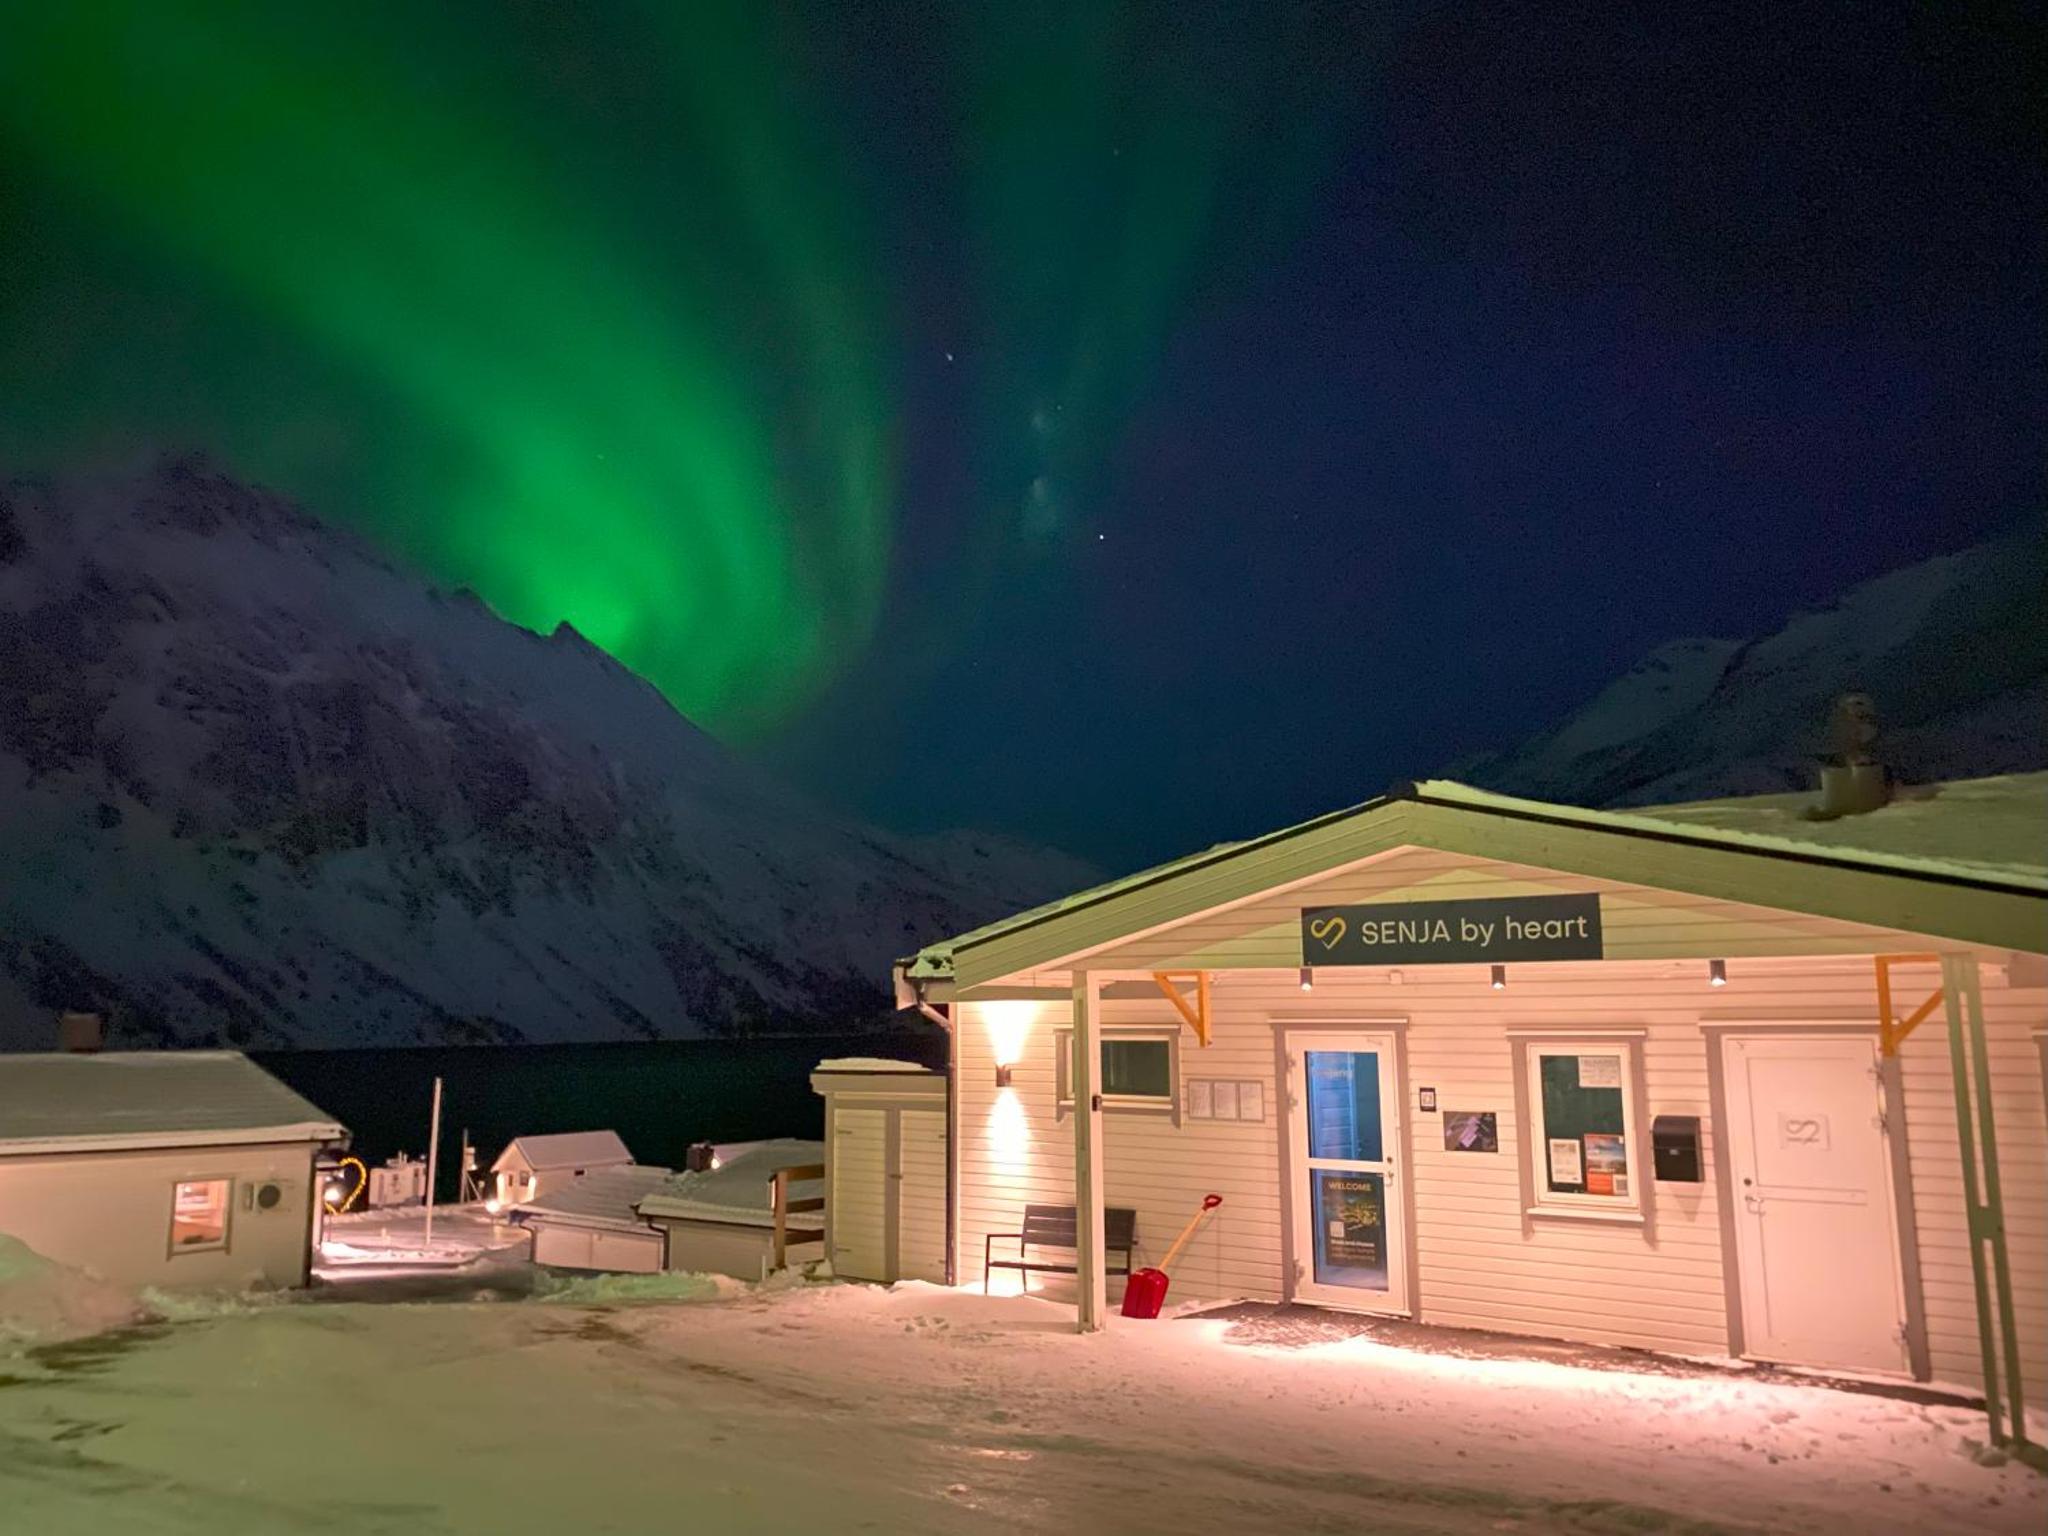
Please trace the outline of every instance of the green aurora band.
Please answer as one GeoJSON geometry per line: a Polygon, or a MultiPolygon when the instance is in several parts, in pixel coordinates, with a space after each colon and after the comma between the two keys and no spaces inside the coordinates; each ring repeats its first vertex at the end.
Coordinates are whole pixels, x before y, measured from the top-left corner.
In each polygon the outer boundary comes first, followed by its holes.
{"type": "MultiPolygon", "coordinates": [[[[544,10],[144,3],[6,7],[0,18],[0,119],[11,179],[26,162],[44,210],[74,195],[81,214],[169,254],[208,305],[212,358],[193,381],[217,404],[197,422],[240,463],[301,493],[321,475],[278,444],[322,436],[320,417],[294,434],[255,398],[276,389],[338,392],[326,413],[380,417],[373,441],[344,444],[349,486],[331,507],[440,577],[472,586],[510,619],[545,631],[562,618],[656,682],[683,711],[722,731],[761,729],[808,696],[870,631],[886,570],[891,459],[866,298],[827,157],[776,104],[783,61],[749,9],[696,14],[682,36],[669,8],[613,8],[596,55],[659,64],[658,99],[625,99],[568,71],[518,80],[465,44],[472,32],[548,24],[544,10]]],[[[14,341],[5,369],[15,453],[52,445],[72,386],[104,398],[103,382],[61,376],[66,337],[14,341]]],[[[135,349],[103,334],[86,369],[149,370],[147,318],[135,349]]],[[[37,204],[13,182],[5,186],[11,224],[37,204]]]]}
{"type": "Polygon", "coordinates": [[[278,5],[269,0],[0,1],[0,470],[49,469],[154,442],[209,448],[537,631],[565,620],[654,682],[685,713],[726,737],[761,736],[788,722],[868,647],[899,555],[902,337],[934,318],[901,254],[928,245],[958,260],[959,420],[920,421],[966,464],[969,505],[923,507],[916,557],[947,562],[947,581],[920,593],[898,678],[938,668],[1008,604],[1055,614],[1073,600],[1071,550],[1116,521],[1108,466],[1177,326],[1287,238],[1327,160],[1360,51],[1342,42],[1348,11],[1085,1],[889,8],[890,32],[839,5],[488,0],[278,5]],[[884,167],[860,163],[864,119],[832,89],[854,76],[874,100],[915,101],[916,133],[882,137],[884,167]]]}

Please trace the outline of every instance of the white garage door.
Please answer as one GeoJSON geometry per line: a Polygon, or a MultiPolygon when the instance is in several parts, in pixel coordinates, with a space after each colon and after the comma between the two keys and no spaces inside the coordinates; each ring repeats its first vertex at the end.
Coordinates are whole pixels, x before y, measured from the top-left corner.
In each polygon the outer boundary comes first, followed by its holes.
{"type": "Polygon", "coordinates": [[[535,1263],[554,1267],[580,1269],[591,1269],[591,1233],[585,1229],[537,1223],[534,1227],[533,1256],[535,1263]]]}
{"type": "Polygon", "coordinates": [[[658,1235],[615,1232],[594,1232],[592,1236],[591,1268],[624,1273],[656,1273],[662,1269],[663,1243],[658,1235]]]}
{"type": "Polygon", "coordinates": [[[834,1273],[846,1278],[888,1280],[886,1237],[886,1111],[841,1108],[835,1111],[828,1210],[832,1229],[834,1273]]]}
{"type": "Polygon", "coordinates": [[[657,1273],[661,1268],[663,1245],[660,1235],[601,1231],[549,1223],[534,1225],[534,1262],[556,1268],[632,1273],[657,1273]]]}
{"type": "Polygon", "coordinates": [[[943,1112],[905,1111],[900,1118],[899,1240],[898,1277],[945,1283],[946,1123],[943,1112]]]}

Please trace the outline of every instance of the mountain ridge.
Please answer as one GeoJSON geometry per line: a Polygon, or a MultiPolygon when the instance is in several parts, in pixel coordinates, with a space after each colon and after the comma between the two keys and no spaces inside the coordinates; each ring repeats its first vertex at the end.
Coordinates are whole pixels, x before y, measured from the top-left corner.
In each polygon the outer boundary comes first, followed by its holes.
{"type": "Polygon", "coordinates": [[[499,619],[474,592],[429,587],[356,536],[190,456],[166,456],[137,477],[0,485],[0,927],[0,1043],[46,1045],[58,1007],[99,1008],[129,1043],[283,1046],[686,1037],[840,1024],[884,1014],[886,963],[919,943],[1093,880],[1095,871],[1063,854],[976,832],[903,838],[839,818],[778,784],[671,708],[657,690],[564,622],[544,636],[499,619]]]}
{"type": "Polygon", "coordinates": [[[1513,748],[1469,758],[1444,771],[1487,789],[1574,804],[1619,807],[1813,788],[1832,703],[1845,691],[1871,694],[1881,726],[1879,754],[1895,777],[1912,782],[2024,771],[2048,766],[2048,628],[2039,620],[2048,583],[2048,553],[2041,538],[2022,531],[1896,570],[1861,584],[1823,608],[1796,614],[1779,630],[1744,640],[1689,638],[1665,643],[1561,722],[1513,748]]]}

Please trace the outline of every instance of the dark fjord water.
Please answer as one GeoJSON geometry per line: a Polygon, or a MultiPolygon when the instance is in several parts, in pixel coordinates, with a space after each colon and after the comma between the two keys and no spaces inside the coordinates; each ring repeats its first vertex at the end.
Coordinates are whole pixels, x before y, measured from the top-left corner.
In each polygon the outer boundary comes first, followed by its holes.
{"type": "Polygon", "coordinates": [[[821,1058],[878,1055],[943,1068],[946,1042],[937,1028],[920,1026],[897,1031],[733,1041],[634,1042],[622,1044],[251,1052],[253,1059],[351,1129],[354,1152],[372,1166],[399,1151],[425,1155],[434,1077],[445,1079],[440,1197],[454,1198],[460,1136],[467,1128],[484,1170],[513,1136],[608,1128],[618,1131],[638,1162],[679,1167],[691,1142],[752,1140],[775,1136],[817,1137],[822,1133],[823,1103],[810,1089],[809,1074],[821,1058]]]}

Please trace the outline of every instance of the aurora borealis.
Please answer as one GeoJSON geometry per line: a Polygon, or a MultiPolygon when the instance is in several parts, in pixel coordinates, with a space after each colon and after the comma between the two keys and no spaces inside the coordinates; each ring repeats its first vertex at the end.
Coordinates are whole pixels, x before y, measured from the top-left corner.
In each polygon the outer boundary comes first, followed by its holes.
{"type": "Polygon", "coordinates": [[[900,827],[994,826],[1123,865],[1296,819],[1539,729],[1675,636],[1758,634],[1880,572],[2009,528],[2043,505],[2040,170],[2015,29],[1879,12],[1653,15],[1616,9],[1084,0],[998,6],[946,0],[452,0],[274,5],[255,0],[0,0],[0,475],[127,462],[154,446],[199,447],[537,631],[573,623],[726,741],[840,807],[900,827]]]}
{"type": "MultiPolygon", "coordinates": [[[[30,218],[24,275],[46,292],[26,313],[96,332],[10,348],[8,378],[27,407],[1,446],[17,465],[117,437],[195,437],[536,629],[565,620],[651,678],[694,719],[742,738],[774,724],[815,693],[868,639],[892,559],[901,415],[891,317],[916,301],[885,270],[836,119],[823,17],[752,6],[314,6],[146,3],[9,9],[0,39],[0,116],[16,173],[7,194],[30,218]],[[190,333],[123,345],[93,286],[126,293],[137,276],[190,333]],[[73,243],[110,268],[74,288],[73,243]]],[[[960,180],[984,344],[972,364],[988,424],[982,502],[954,532],[962,558],[987,560],[1014,529],[1053,536],[1091,456],[1129,406],[1208,221],[1231,134],[1245,150],[1244,105],[1204,97],[1236,37],[1215,28],[1128,99],[1115,65],[1138,34],[1116,9],[1074,5],[948,18],[963,74],[904,83],[946,94],[975,150],[960,180]],[[1130,153],[1089,200],[1084,166],[1130,153]]],[[[1277,133],[1281,164],[1303,165],[1297,133],[1277,133]]]]}
{"type": "MultiPolygon", "coordinates": [[[[865,639],[887,563],[892,426],[873,341],[879,322],[830,161],[775,98],[771,40],[738,9],[683,27],[657,6],[602,43],[660,58],[660,102],[612,100],[600,80],[484,62],[470,40],[507,20],[536,34],[549,25],[545,8],[319,7],[135,4],[129,7],[14,7],[0,47],[0,109],[30,185],[9,192],[113,229],[146,274],[188,302],[209,338],[172,400],[129,376],[162,358],[101,353],[67,360],[86,375],[114,374],[139,432],[198,432],[322,509],[357,521],[444,580],[472,586],[509,618],[545,630],[564,619],[659,683],[685,711],[721,728],[757,727],[818,686],[836,652],[865,639]]],[[[32,404],[22,435],[67,435],[71,382],[15,396],[32,404]]]]}

